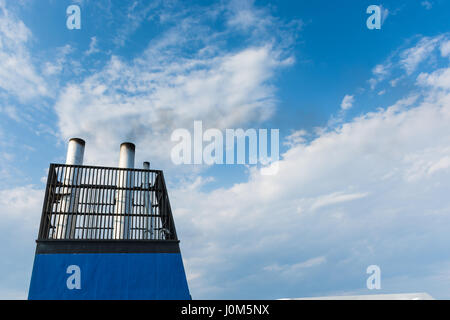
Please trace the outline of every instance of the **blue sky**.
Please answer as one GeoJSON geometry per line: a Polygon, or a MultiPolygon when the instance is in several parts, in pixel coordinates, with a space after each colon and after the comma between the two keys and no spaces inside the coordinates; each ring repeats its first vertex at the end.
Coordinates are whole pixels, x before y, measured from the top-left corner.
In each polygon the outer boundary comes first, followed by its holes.
{"type": "Polygon", "coordinates": [[[0,264],[0,298],[26,298],[48,164],[52,162],[64,162],[67,139],[76,136],[86,140],[86,164],[117,165],[119,143],[129,139],[137,145],[137,164],[149,159],[153,167],[165,170],[191,292],[194,298],[274,298],[375,293],[366,289],[366,267],[376,263],[382,269],[382,293],[427,292],[438,298],[450,298],[449,246],[450,206],[448,195],[450,188],[450,42],[448,17],[450,2],[441,0],[415,1],[278,1],[105,1],[0,0],[0,232],[2,260],[0,264]],[[274,176],[262,176],[256,167],[235,165],[175,166],[170,159],[170,135],[176,128],[192,129],[194,120],[202,120],[205,128],[264,128],[280,130],[280,171],[274,176]],[[382,30],[368,30],[366,8],[373,3],[382,6],[383,17],[382,30]],[[81,30],[66,29],[66,8],[73,3],[81,6],[81,30]]]}

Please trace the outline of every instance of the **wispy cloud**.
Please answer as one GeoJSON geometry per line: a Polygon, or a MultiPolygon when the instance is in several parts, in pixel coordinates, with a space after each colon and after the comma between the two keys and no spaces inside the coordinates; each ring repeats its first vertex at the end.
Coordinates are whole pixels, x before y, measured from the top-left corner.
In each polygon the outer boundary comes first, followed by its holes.
{"type": "Polygon", "coordinates": [[[69,45],[65,45],[61,47],[60,47],[55,50],[56,54],[55,53],[55,58],[52,62],[48,61],[44,63],[42,70],[44,75],[49,76],[57,76],[61,74],[63,72],[64,68],[67,68],[68,62],[67,56],[71,53],[73,52],[73,48],[69,45]]]}
{"type": "MultiPolygon", "coordinates": [[[[439,245],[435,234],[445,235],[449,226],[450,202],[445,200],[449,184],[450,132],[449,89],[438,82],[430,82],[431,87],[420,95],[420,86],[403,99],[389,107],[365,114],[328,131],[321,132],[317,138],[310,140],[301,139],[306,133],[301,131],[290,138],[289,149],[283,154],[278,173],[275,177],[260,175],[257,170],[252,170],[248,181],[229,188],[206,192],[190,189],[188,197],[182,187],[175,190],[173,201],[181,237],[190,239],[183,246],[187,269],[202,275],[192,280],[190,284],[193,292],[200,296],[208,295],[246,297],[238,292],[244,282],[247,288],[257,285],[260,289],[262,280],[267,278],[267,272],[271,272],[270,279],[284,289],[276,292],[278,296],[288,296],[291,291],[297,296],[312,295],[300,287],[307,286],[318,288],[311,279],[320,279],[341,286],[342,290],[354,289],[348,282],[365,274],[365,268],[374,261],[379,264],[388,263],[390,269],[403,273],[405,262],[416,255],[410,243],[420,244],[423,249],[439,245]],[[324,259],[309,261],[310,256],[326,257],[327,265],[333,265],[333,270],[320,272],[306,266],[324,264],[324,259]],[[229,274],[242,265],[250,266],[247,274],[229,274]],[[224,276],[233,277],[235,285],[221,286],[224,276]],[[293,253],[301,260],[310,262],[291,263],[293,253]],[[285,277],[286,272],[302,276],[296,277],[285,277]],[[212,233],[216,239],[206,241],[212,233]],[[345,278],[347,284],[337,281],[345,278]]],[[[421,267],[438,265],[446,261],[445,257],[427,254],[426,259],[421,258],[421,267]]],[[[439,295],[448,296],[445,292],[446,285],[442,285],[439,295]]],[[[267,294],[267,298],[277,297],[267,294]]]]}
{"type": "Polygon", "coordinates": [[[293,264],[280,265],[276,264],[267,266],[262,269],[266,271],[281,273],[286,276],[295,277],[300,275],[304,269],[312,268],[326,263],[326,256],[322,256],[309,259],[308,260],[293,264]]]}
{"type": "Polygon", "coordinates": [[[425,0],[426,1],[422,1],[421,4],[426,10],[431,10],[433,6],[433,3],[429,1],[425,0]]]}
{"type": "Polygon", "coordinates": [[[343,110],[347,110],[351,108],[352,107],[355,100],[353,95],[345,95],[341,103],[341,109],[343,110]]]}
{"type": "Polygon", "coordinates": [[[419,43],[414,47],[406,50],[401,53],[401,59],[400,63],[405,69],[408,74],[412,74],[416,69],[420,63],[427,59],[434,50],[439,42],[442,38],[441,36],[433,38],[425,38],[421,39],[419,43]]]}
{"type": "MultiPolygon", "coordinates": [[[[151,151],[140,156],[153,158],[156,163],[169,160],[170,134],[175,128],[190,128],[194,120],[201,119],[207,127],[230,128],[252,122],[259,122],[268,119],[275,110],[276,102],[273,78],[277,70],[294,62],[285,38],[281,41],[275,40],[272,35],[276,28],[283,29],[282,34],[292,33],[292,38],[299,29],[279,21],[255,8],[259,18],[269,21],[267,26],[259,26],[259,20],[253,21],[253,26],[259,28],[257,33],[247,33],[248,21],[242,35],[248,40],[241,46],[231,48],[225,45],[231,33],[235,34],[236,30],[211,31],[206,22],[216,18],[197,8],[150,42],[146,50],[132,61],[126,61],[118,56],[112,56],[105,68],[77,83],[72,83],[63,89],[55,105],[62,137],[83,136],[91,147],[87,150],[87,160],[109,164],[114,157],[112,152],[120,141],[132,139],[138,144],[145,143],[151,151]],[[192,47],[186,53],[186,45],[192,47]],[[95,154],[89,150],[97,150],[95,154]]],[[[240,14],[219,5],[215,14],[230,19],[231,28],[237,28],[235,14],[240,14]]],[[[249,3],[249,10],[254,7],[249,3]]]]}
{"type": "MultiPolygon", "coordinates": [[[[159,0],[155,1],[147,2],[138,0],[131,1],[123,14],[122,19],[116,18],[117,20],[121,22],[121,26],[118,28],[118,32],[113,41],[117,46],[124,46],[128,39],[141,25],[145,20],[151,19],[152,16],[155,16],[156,9],[161,10],[158,8],[162,5],[168,5],[159,0]]],[[[168,6],[175,5],[170,0],[168,6]]]]}
{"type": "Polygon", "coordinates": [[[87,55],[96,54],[94,53],[100,52],[99,48],[97,46],[97,37],[93,36],[95,37],[91,37],[90,43],[89,45],[89,49],[84,53],[87,55]]]}
{"type": "Polygon", "coordinates": [[[450,69],[448,68],[441,68],[443,69],[436,70],[429,74],[427,73],[422,73],[418,76],[417,80],[419,84],[424,86],[438,88],[443,88],[450,89],[450,69]]]}
{"type": "Polygon", "coordinates": [[[422,64],[429,66],[433,64],[436,60],[438,49],[442,57],[447,56],[450,49],[447,48],[450,35],[446,33],[433,37],[421,37],[412,48],[410,47],[396,50],[382,63],[375,66],[372,70],[373,77],[369,81],[370,86],[373,91],[381,82],[388,80],[392,87],[396,87],[405,77],[413,75],[422,64]],[[393,74],[395,74],[395,78],[391,79],[393,74]]]}
{"type": "Polygon", "coordinates": [[[320,208],[328,206],[346,202],[364,198],[368,196],[368,193],[354,193],[348,194],[340,192],[336,192],[331,194],[323,196],[318,197],[312,204],[310,208],[310,210],[316,210],[320,208]]]}
{"type": "Polygon", "coordinates": [[[29,55],[28,46],[32,37],[31,31],[27,28],[23,22],[7,9],[5,1],[1,0],[0,5],[0,59],[2,62],[0,65],[0,89],[14,96],[22,102],[29,101],[34,98],[42,96],[48,96],[50,93],[45,81],[38,73],[29,55]]]}
{"type": "Polygon", "coordinates": [[[6,115],[11,119],[17,122],[22,122],[23,120],[23,116],[18,112],[16,107],[12,105],[1,106],[0,104],[0,113],[2,113],[6,115]]]}
{"type": "Polygon", "coordinates": [[[444,41],[446,42],[441,43],[440,49],[442,57],[450,57],[450,40],[444,41]]]}

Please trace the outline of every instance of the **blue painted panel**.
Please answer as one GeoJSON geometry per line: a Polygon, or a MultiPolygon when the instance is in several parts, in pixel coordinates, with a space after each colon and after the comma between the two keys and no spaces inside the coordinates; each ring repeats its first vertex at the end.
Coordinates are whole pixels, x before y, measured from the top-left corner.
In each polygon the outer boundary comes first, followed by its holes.
{"type": "Polygon", "coordinates": [[[120,300],[125,299],[184,300],[190,299],[189,291],[181,256],[179,253],[144,253],[132,254],[128,253],[118,254],[36,254],[35,259],[29,293],[29,299],[33,300],[40,299],[91,299],[120,300]],[[67,272],[68,266],[79,266],[80,289],[75,288],[69,289],[75,283],[76,271],[67,272]],[[69,278],[69,286],[66,284],[69,278]]]}

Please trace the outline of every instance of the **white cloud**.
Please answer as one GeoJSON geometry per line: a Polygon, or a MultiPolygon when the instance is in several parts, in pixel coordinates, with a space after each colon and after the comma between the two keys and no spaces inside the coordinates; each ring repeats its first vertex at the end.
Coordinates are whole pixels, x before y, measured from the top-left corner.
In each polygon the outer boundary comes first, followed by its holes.
{"type": "Polygon", "coordinates": [[[370,85],[372,90],[375,89],[376,85],[380,82],[384,80],[390,73],[390,69],[392,68],[392,64],[391,63],[388,63],[384,64],[380,64],[376,65],[372,70],[372,75],[373,73],[374,77],[368,80],[370,85]]]}
{"type": "Polygon", "coordinates": [[[442,57],[450,57],[450,40],[443,42],[440,47],[440,49],[442,57]]]}
{"type": "Polygon", "coordinates": [[[334,193],[327,195],[323,196],[319,196],[317,199],[316,198],[309,209],[313,211],[323,207],[337,204],[349,201],[351,201],[367,197],[369,193],[355,193],[347,194],[340,192],[334,192],[334,193]]]}
{"type": "MultiPolygon", "coordinates": [[[[191,129],[194,120],[202,120],[205,127],[232,128],[252,122],[260,122],[269,118],[275,110],[275,88],[272,82],[276,71],[280,68],[293,63],[285,38],[281,44],[270,36],[278,21],[272,23],[265,33],[261,30],[256,34],[243,34],[248,40],[243,47],[226,48],[222,46],[234,31],[214,32],[205,27],[203,12],[196,12],[178,21],[176,25],[151,41],[146,50],[132,61],[126,62],[120,57],[112,56],[105,68],[77,83],[71,84],[62,89],[54,107],[59,119],[59,127],[63,140],[76,135],[87,140],[86,161],[105,164],[115,164],[117,156],[115,151],[121,141],[131,140],[137,144],[140,159],[150,159],[156,164],[170,161],[170,133],[177,128],[191,129]],[[184,47],[189,43],[198,46],[190,53],[186,54],[184,47]]],[[[291,28],[283,25],[283,35],[291,28]]]]}
{"type": "Polygon", "coordinates": [[[377,75],[381,75],[383,76],[388,74],[388,70],[390,66],[381,64],[378,65],[374,67],[376,68],[373,68],[373,74],[377,75]]]}
{"type": "Polygon", "coordinates": [[[8,106],[0,106],[0,113],[4,113],[5,114],[11,119],[17,122],[21,122],[22,121],[22,117],[18,114],[16,107],[15,107],[11,105],[6,105],[8,106]]]}
{"type": "Polygon", "coordinates": [[[91,42],[90,40],[89,49],[84,53],[87,55],[96,54],[94,53],[100,52],[100,51],[97,46],[97,37],[93,36],[95,37],[91,37],[91,42]]]}
{"type": "Polygon", "coordinates": [[[5,1],[1,0],[0,3],[0,61],[3,61],[0,65],[0,88],[15,96],[21,101],[29,101],[34,98],[49,95],[49,91],[44,79],[38,74],[31,60],[27,46],[31,39],[32,35],[30,31],[23,22],[13,15],[6,7],[5,1]]]}
{"type": "MultiPolygon", "coordinates": [[[[141,1],[132,1],[129,5],[126,10],[121,17],[116,16],[114,19],[121,22],[121,26],[118,28],[118,32],[113,41],[117,46],[124,46],[127,41],[129,36],[133,34],[145,21],[151,19],[152,16],[155,15],[155,11],[157,12],[160,10],[157,10],[159,5],[164,5],[164,3],[160,1],[151,1],[150,3],[146,3],[141,1]]],[[[169,2],[167,5],[170,7],[172,5],[176,5],[176,3],[169,2]]],[[[118,11],[117,14],[121,14],[118,11]]]]}
{"type": "Polygon", "coordinates": [[[14,220],[18,223],[23,224],[30,222],[34,223],[40,219],[40,207],[42,204],[43,198],[43,190],[37,189],[33,186],[29,186],[17,187],[18,188],[0,190],[0,216],[2,220],[14,220]]]}
{"type": "Polygon", "coordinates": [[[0,225],[0,240],[2,244],[2,254],[5,258],[0,260],[0,293],[1,299],[26,299],[31,273],[31,269],[34,257],[35,241],[39,225],[44,191],[30,185],[11,189],[4,189],[0,190],[0,218],[2,223],[0,225]]]}
{"type": "Polygon", "coordinates": [[[445,156],[437,161],[431,165],[428,171],[429,174],[434,174],[434,173],[442,170],[446,170],[450,168],[450,156],[445,156]]]}
{"type": "Polygon", "coordinates": [[[381,7],[381,23],[384,24],[384,23],[390,14],[390,11],[386,8],[382,6],[381,7]]]}
{"type": "Polygon", "coordinates": [[[341,109],[343,110],[347,110],[351,108],[352,107],[355,100],[353,95],[345,95],[341,103],[341,109]]]}
{"type": "Polygon", "coordinates": [[[43,74],[47,76],[53,76],[61,74],[65,67],[66,68],[67,68],[68,62],[67,56],[71,53],[73,52],[73,48],[69,45],[66,45],[55,49],[56,54],[55,58],[53,62],[48,61],[44,63],[43,68],[43,74]]]}
{"type": "Polygon", "coordinates": [[[398,84],[402,79],[403,78],[394,78],[396,79],[392,79],[390,82],[390,84],[392,87],[396,87],[398,84]]]}
{"type": "Polygon", "coordinates": [[[168,141],[172,130],[179,128],[186,128],[190,129],[194,120],[201,119],[209,126],[220,128],[232,128],[252,120],[264,121],[272,114],[274,107],[274,88],[268,83],[276,67],[281,65],[271,47],[257,47],[211,59],[201,59],[179,63],[169,63],[156,69],[152,64],[139,62],[129,65],[114,56],[105,70],[87,79],[81,85],[71,85],[64,89],[55,106],[59,119],[59,124],[63,137],[80,136],[87,140],[91,150],[106,152],[101,160],[98,153],[90,158],[99,160],[103,163],[110,163],[113,157],[106,150],[114,150],[120,141],[130,140],[152,146],[146,155],[154,158],[170,154],[170,144],[161,144],[161,141],[168,141]]]}
{"type": "Polygon", "coordinates": [[[298,144],[303,143],[306,141],[305,135],[306,136],[307,136],[307,132],[304,130],[299,130],[295,131],[290,135],[285,138],[284,145],[291,147],[298,144]]]}
{"type": "Polygon", "coordinates": [[[304,269],[315,267],[320,265],[326,262],[326,257],[321,256],[319,257],[312,258],[305,261],[293,264],[281,265],[276,264],[267,266],[262,269],[266,271],[281,273],[286,276],[293,277],[298,276],[302,271],[304,269]]]}
{"type": "Polygon", "coordinates": [[[391,87],[396,87],[400,81],[404,80],[418,70],[419,66],[423,65],[434,68],[438,59],[437,49],[440,49],[440,54],[443,58],[449,55],[450,49],[448,33],[446,33],[433,37],[421,37],[414,46],[403,49],[395,50],[384,62],[377,65],[372,69],[372,78],[368,80],[371,89],[374,90],[378,84],[384,81],[389,81],[391,87]],[[395,79],[390,76],[395,74],[395,79]]]}
{"type": "Polygon", "coordinates": [[[432,2],[425,0],[426,1],[422,1],[421,4],[426,10],[431,10],[433,6],[432,2]]]}
{"type": "Polygon", "coordinates": [[[424,86],[429,86],[433,87],[450,89],[450,68],[444,68],[435,71],[430,74],[426,73],[422,73],[419,75],[417,80],[419,84],[423,85],[424,86]]]}
{"type": "Polygon", "coordinates": [[[450,168],[450,156],[446,156],[432,164],[428,170],[429,175],[430,174],[433,174],[437,172],[442,170],[446,170],[450,168]]]}
{"type": "MultiPolygon", "coordinates": [[[[306,133],[296,134],[279,164],[278,174],[274,176],[263,176],[253,169],[247,182],[209,192],[200,191],[197,187],[188,191],[181,186],[172,190],[172,202],[184,253],[186,269],[198,275],[189,282],[193,295],[197,297],[231,296],[240,298],[263,294],[265,298],[310,295],[322,288],[314,283],[319,279],[337,290],[355,290],[366,285],[356,279],[365,278],[365,268],[372,263],[381,264],[385,281],[405,273],[416,278],[421,285],[440,271],[423,271],[444,264],[446,248],[441,244],[449,241],[447,230],[450,226],[450,203],[447,196],[450,185],[450,93],[447,87],[435,86],[420,96],[415,93],[387,108],[358,117],[334,130],[325,130],[316,138],[310,141],[298,138],[306,133]],[[328,269],[308,268],[292,259],[307,261],[312,256],[326,257],[328,269]],[[243,284],[247,288],[258,287],[245,293],[239,291],[243,284]],[[274,282],[279,291],[266,293],[274,282]],[[289,270],[301,277],[285,277],[289,270]],[[418,267],[411,268],[411,263],[418,267]]],[[[437,297],[448,297],[448,281],[427,283],[432,290],[431,294],[437,297]]],[[[407,285],[406,277],[402,285],[417,291],[424,290],[415,285],[407,285]]]]}
{"type": "Polygon", "coordinates": [[[255,25],[258,29],[258,27],[265,28],[267,24],[271,24],[270,17],[265,12],[264,8],[255,8],[253,5],[253,1],[230,1],[229,9],[230,15],[229,19],[227,21],[228,25],[241,29],[247,30],[250,29],[254,29],[255,25]]]}
{"type": "Polygon", "coordinates": [[[262,37],[266,42],[268,37],[272,38],[272,41],[277,41],[279,46],[290,46],[295,39],[297,33],[292,30],[300,31],[303,26],[303,22],[300,20],[292,20],[287,24],[284,25],[278,18],[271,15],[268,8],[255,6],[254,0],[231,0],[225,4],[226,20],[227,24],[233,32],[237,31],[251,34],[254,37],[262,37]]]}
{"type": "Polygon", "coordinates": [[[440,35],[439,37],[431,38],[426,37],[421,39],[418,44],[414,47],[406,50],[401,53],[401,59],[402,57],[401,63],[406,70],[407,74],[411,74],[415,71],[419,64],[427,59],[436,47],[438,43],[443,39],[440,35]]]}

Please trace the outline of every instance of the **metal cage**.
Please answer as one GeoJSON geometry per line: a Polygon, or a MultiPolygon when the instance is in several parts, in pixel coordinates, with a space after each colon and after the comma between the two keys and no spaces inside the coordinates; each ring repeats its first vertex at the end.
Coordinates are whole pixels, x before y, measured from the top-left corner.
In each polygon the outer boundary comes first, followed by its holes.
{"type": "Polygon", "coordinates": [[[163,173],[159,170],[129,169],[89,166],[50,164],[38,240],[178,240],[176,232],[163,173]]]}

